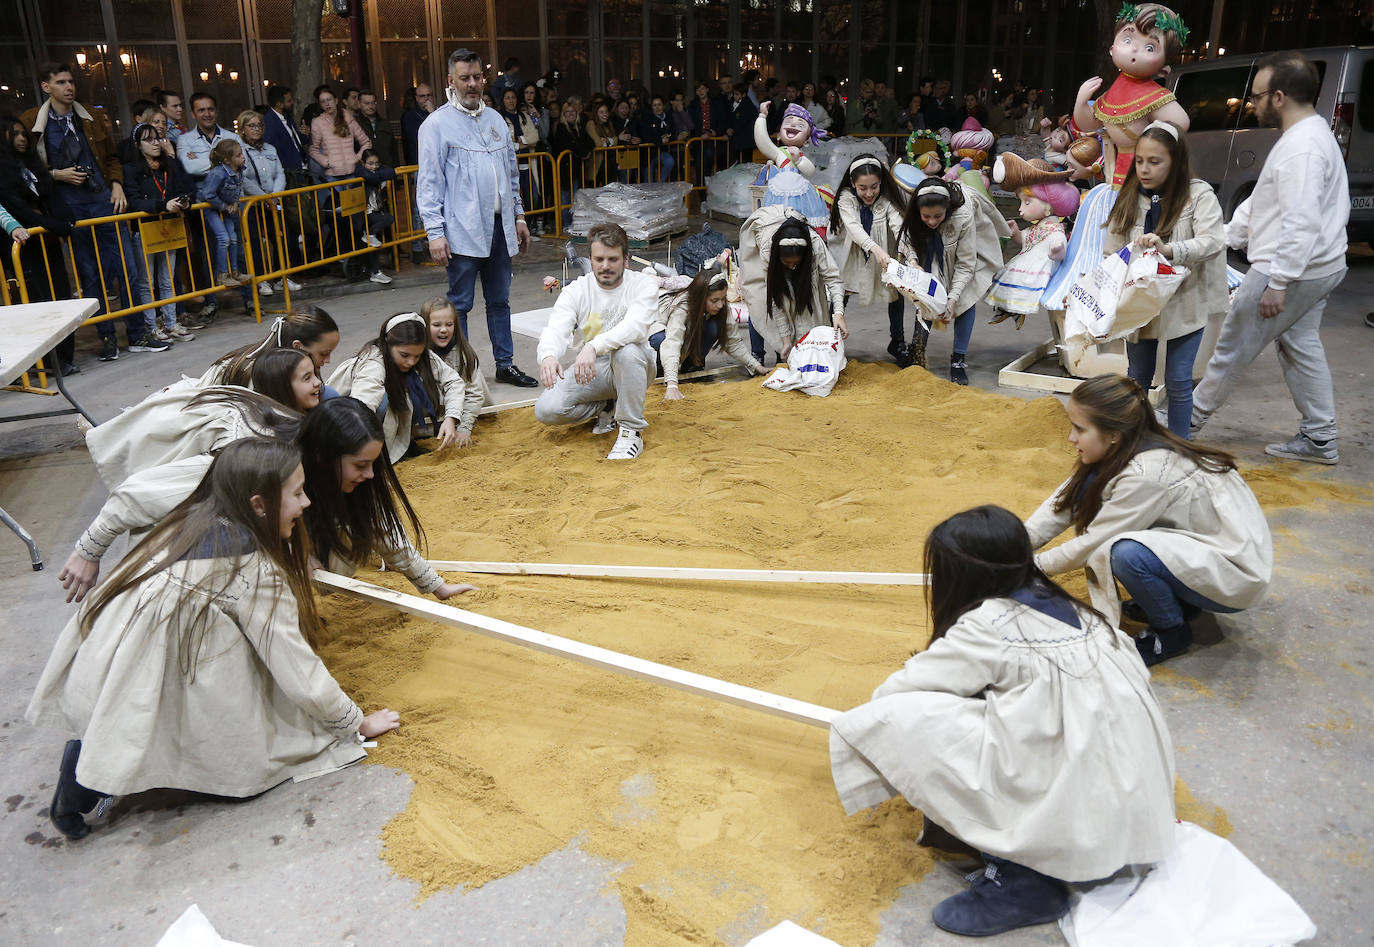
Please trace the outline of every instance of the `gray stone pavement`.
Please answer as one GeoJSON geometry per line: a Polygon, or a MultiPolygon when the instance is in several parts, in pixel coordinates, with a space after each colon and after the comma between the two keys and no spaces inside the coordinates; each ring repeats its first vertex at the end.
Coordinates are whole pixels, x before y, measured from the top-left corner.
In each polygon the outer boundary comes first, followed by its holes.
{"type": "MultiPolygon", "coordinates": [[[[410,783],[405,774],[373,765],[235,802],[169,794],[144,796],[113,825],[74,845],[57,840],[44,815],[64,734],[27,727],[22,713],[67,609],[58,593],[57,570],[105,495],[72,420],[0,425],[0,503],[36,535],[49,569],[31,573],[22,544],[0,530],[0,601],[4,601],[0,661],[0,944],[152,944],[188,904],[197,903],[225,937],[250,944],[622,944],[626,915],[607,881],[616,869],[573,846],[471,894],[444,892],[415,907],[416,883],[393,876],[379,857],[378,829],[407,802],[410,783]]],[[[1320,927],[1317,944],[1364,945],[1374,936],[1374,692],[1364,624],[1374,603],[1371,506],[1314,507],[1274,515],[1277,564],[1272,592],[1258,609],[1219,619],[1215,633],[1155,679],[1178,750],[1178,772],[1200,801],[1224,808],[1234,826],[1233,842],[1302,904],[1320,927]]],[[[1369,381],[1374,332],[1362,323],[1374,292],[1374,256],[1352,255],[1350,275],[1327,309],[1324,336],[1336,379],[1342,461],[1335,469],[1302,469],[1304,475],[1368,488],[1374,478],[1374,390],[1369,381]]],[[[116,363],[98,364],[87,349],[71,390],[101,420],[183,373],[198,374],[213,357],[264,334],[240,311],[166,354],[123,355],[116,363]]],[[[1250,464],[1264,464],[1263,444],[1289,438],[1298,422],[1273,355],[1265,354],[1207,434],[1250,464]]],[[[326,306],[343,328],[336,361],[356,351],[386,317],[443,291],[441,270],[406,267],[387,290],[311,286],[305,296],[326,306]]],[[[954,869],[943,867],[905,890],[884,916],[879,945],[963,943],[933,928],[928,910],[962,883],[954,869]]],[[[977,327],[970,356],[973,384],[995,390],[997,369],[1041,340],[1041,331],[977,327]]],[[[538,263],[518,267],[512,297],[516,311],[549,304],[538,281],[556,268],[562,243],[546,240],[538,263]]],[[[850,358],[885,360],[886,312],[878,307],[851,313],[850,358]]],[[[0,416],[39,410],[49,400],[0,392],[0,416]]],[[[996,939],[1001,944],[1062,944],[1056,928],[1046,927],[996,939]]],[[[472,321],[473,342],[490,373],[490,350],[481,316],[472,321]]],[[[534,372],[534,341],[516,336],[517,365],[534,372]]],[[[744,918],[719,936],[736,944],[759,931],[744,918]]],[[[529,392],[493,384],[498,402],[529,397],[529,392]]],[[[930,364],[942,366],[949,341],[935,337],[930,364]]]]}

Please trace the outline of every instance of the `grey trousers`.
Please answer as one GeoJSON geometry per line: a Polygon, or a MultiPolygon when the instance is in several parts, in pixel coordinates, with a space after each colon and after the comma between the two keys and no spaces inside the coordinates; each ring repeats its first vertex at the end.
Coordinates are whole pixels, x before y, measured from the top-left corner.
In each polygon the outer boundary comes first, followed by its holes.
{"type": "Polygon", "coordinates": [[[644,414],[647,389],[652,381],[656,367],[654,354],[648,342],[625,345],[608,355],[599,356],[595,361],[596,377],[590,384],[582,385],[575,380],[571,367],[565,368],[563,377],[551,388],[544,389],[534,405],[536,420],[549,425],[570,425],[588,421],[596,417],[607,400],[615,399],[615,419],[621,427],[641,431],[648,427],[644,414]]]}
{"type": "Polygon", "coordinates": [[[1333,384],[1319,332],[1327,297],[1344,279],[1346,271],[1319,279],[1295,281],[1287,286],[1284,310],[1269,320],[1259,314],[1259,304],[1268,276],[1252,266],[1238,289],[1202,378],[1194,392],[1191,424],[1195,431],[1227,401],[1249,366],[1272,341],[1275,345],[1284,379],[1302,417],[1299,432],[1318,442],[1337,438],[1333,384]]]}

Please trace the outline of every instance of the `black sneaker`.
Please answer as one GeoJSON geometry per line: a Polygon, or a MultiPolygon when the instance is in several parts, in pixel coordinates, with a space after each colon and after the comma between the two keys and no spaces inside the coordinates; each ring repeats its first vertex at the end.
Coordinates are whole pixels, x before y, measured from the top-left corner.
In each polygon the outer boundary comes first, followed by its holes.
{"type": "Polygon", "coordinates": [[[115,338],[103,338],[101,341],[101,347],[98,359],[105,362],[117,360],[118,356],[118,347],[115,338]]]}
{"type": "Polygon", "coordinates": [[[505,368],[498,368],[495,374],[496,381],[522,388],[535,388],[540,384],[537,380],[525,374],[513,364],[505,368]]]}
{"type": "Polygon", "coordinates": [[[65,745],[57,783],[49,810],[49,816],[54,826],[68,839],[80,839],[89,833],[90,828],[82,816],[96,809],[103,799],[102,795],[79,784],[76,779],[76,769],[82,743],[78,740],[69,740],[65,745]]]}
{"type": "Polygon", "coordinates": [[[1182,624],[1170,629],[1156,629],[1151,627],[1138,634],[1135,640],[1136,647],[1145,665],[1151,667],[1185,652],[1191,644],[1193,637],[1191,627],[1186,621],[1182,624]]]}
{"type": "Polygon", "coordinates": [[[967,363],[964,356],[959,354],[951,355],[949,370],[949,375],[950,381],[962,386],[969,386],[969,381],[967,370],[967,363]]]}
{"type": "Polygon", "coordinates": [[[61,362],[59,367],[62,376],[68,376],[81,373],[80,367],[74,362],[61,362]]]}
{"type": "Polygon", "coordinates": [[[165,352],[171,349],[170,343],[163,342],[150,335],[146,334],[133,342],[128,346],[128,351],[134,353],[159,352],[165,352]]]}

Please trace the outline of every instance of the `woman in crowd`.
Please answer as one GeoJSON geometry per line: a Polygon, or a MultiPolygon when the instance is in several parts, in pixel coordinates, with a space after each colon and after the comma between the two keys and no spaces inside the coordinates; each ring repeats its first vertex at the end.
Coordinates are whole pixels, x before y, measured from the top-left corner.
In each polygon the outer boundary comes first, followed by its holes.
{"type": "Polygon", "coordinates": [[[328,181],[350,177],[359,162],[358,154],[371,147],[371,142],[347,108],[342,107],[331,88],[324,87],[318,90],[317,101],[321,112],[311,121],[309,155],[312,160],[319,164],[328,181]]]}

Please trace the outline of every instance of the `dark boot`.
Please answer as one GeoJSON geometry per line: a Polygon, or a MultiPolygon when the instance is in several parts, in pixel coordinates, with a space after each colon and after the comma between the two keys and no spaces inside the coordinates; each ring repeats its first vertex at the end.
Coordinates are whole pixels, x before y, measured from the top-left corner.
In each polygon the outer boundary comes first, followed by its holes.
{"type": "Polygon", "coordinates": [[[918,325],[908,350],[910,364],[925,369],[927,368],[926,349],[928,333],[918,325]]]}
{"type": "Polygon", "coordinates": [[[969,386],[969,379],[967,373],[966,353],[956,353],[952,354],[950,358],[949,377],[951,381],[961,386],[969,386]]]}
{"type": "Polygon", "coordinates": [[[101,794],[80,785],[76,778],[76,769],[81,747],[80,740],[70,740],[65,745],[57,784],[50,807],[49,815],[54,826],[68,839],[79,839],[88,834],[90,828],[84,820],[83,815],[95,809],[103,798],[101,794]]]}
{"type": "Polygon", "coordinates": [[[933,909],[932,917],[937,926],[949,932],[967,936],[991,936],[1024,927],[1056,921],[1069,910],[1068,891],[1064,883],[1012,862],[988,856],[986,869],[970,876],[971,888],[941,902],[933,909]]]}
{"type": "Polygon", "coordinates": [[[1149,627],[1135,638],[1135,644],[1142,659],[1147,667],[1155,666],[1163,661],[1181,654],[1191,645],[1193,637],[1191,626],[1185,621],[1181,624],[1170,628],[1160,629],[1149,627]]]}

